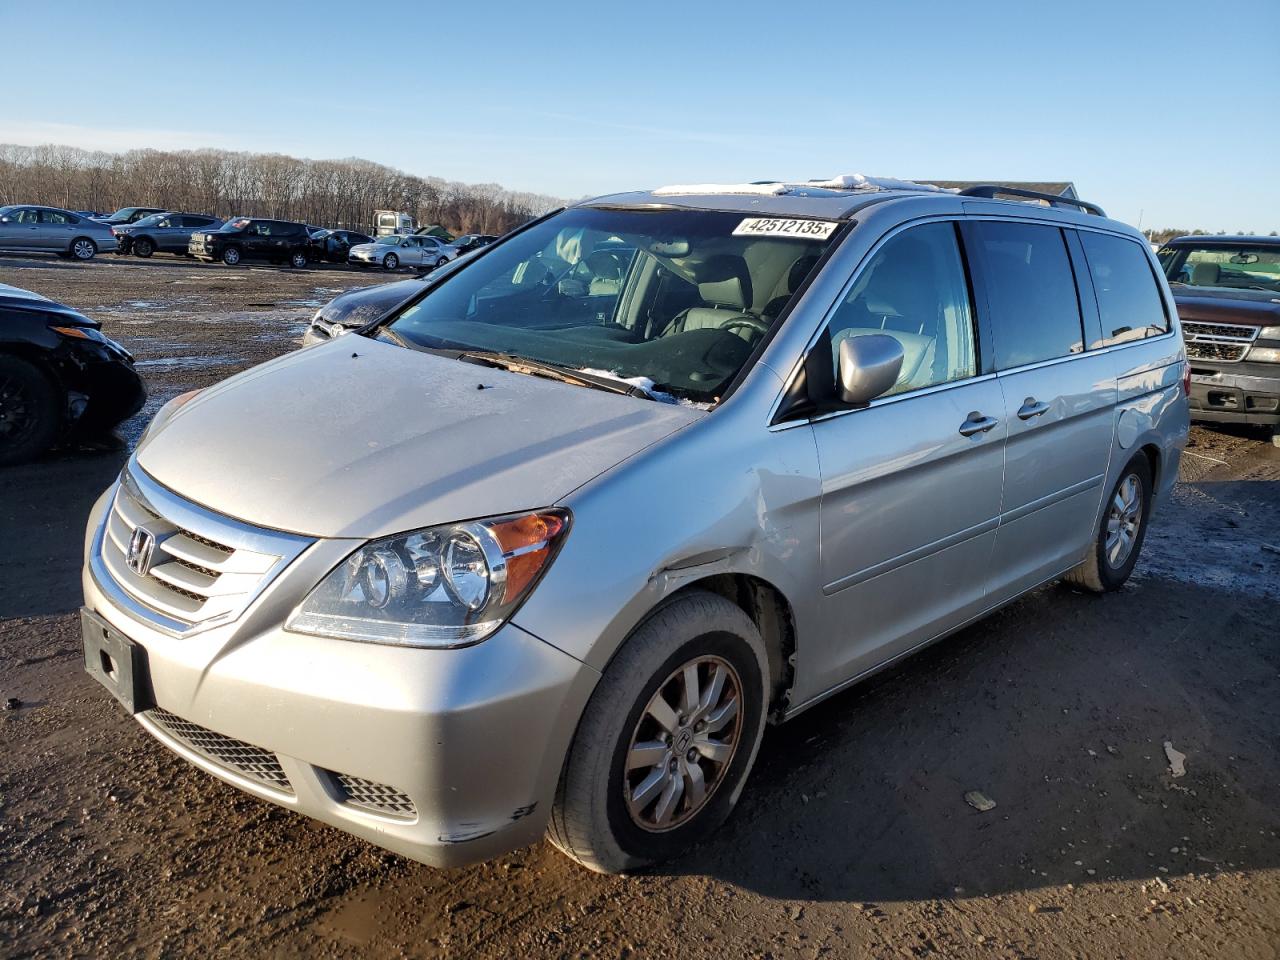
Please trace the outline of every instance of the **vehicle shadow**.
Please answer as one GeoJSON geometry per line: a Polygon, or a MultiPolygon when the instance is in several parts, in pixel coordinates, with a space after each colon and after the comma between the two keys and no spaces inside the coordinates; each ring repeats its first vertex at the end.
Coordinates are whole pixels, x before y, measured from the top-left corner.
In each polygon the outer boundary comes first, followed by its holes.
{"type": "Polygon", "coordinates": [[[122,444],[120,449],[90,452],[61,448],[36,462],[0,469],[0,615],[0,619],[69,613],[79,608],[82,600],[80,577],[85,526],[90,508],[99,495],[114,481],[129,454],[122,444]]]}
{"type": "Polygon", "coordinates": [[[912,900],[1006,892],[1046,886],[1280,865],[1273,809],[1280,759],[1273,746],[1280,726],[1280,601],[1151,576],[1103,598],[1050,586],[768,734],[735,817],[708,842],[662,872],[711,876],[775,898],[844,901],[912,900]],[[1186,755],[1186,776],[1172,778],[1164,741],[1186,755]],[[997,805],[982,813],[965,802],[968,791],[980,791],[997,805]]]}

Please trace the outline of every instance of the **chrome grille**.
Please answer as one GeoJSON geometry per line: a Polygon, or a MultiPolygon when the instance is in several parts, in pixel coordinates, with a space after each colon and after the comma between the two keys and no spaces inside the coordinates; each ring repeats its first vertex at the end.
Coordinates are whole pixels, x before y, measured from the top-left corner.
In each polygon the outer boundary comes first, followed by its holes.
{"type": "Polygon", "coordinates": [[[416,819],[416,806],[410,797],[390,786],[362,778],[335,773],[333,777],[341,792],[343,801],[346,805],[367,810],[385,815],[408,819],[416,819]]]}
{"type": "Polygon", "coordinates": [[[154,708],[144,714],[149,720],[175,740],[214,763],[261,784],[291,794],[293,789],[275,754],[267,750],[215,732],[159,708],[154,708]]]}
{"type": "Polygon", "coordinates": [[[1237,362],[1243,359],[1259,332],[1259,328],[1243,325],[1189,321],[1183,321],[1182,329],[1188,357],[1219,362],[1237,362]]]}
{"type": "Polygon", "coordinates": [[[99,583],[109,580],[123,596],[131,613],[169,633],[180,634],[235,620],[287,562],[291,561],[311,542],[301,537],[250,526],[208,511],[177,496],[135,468],[125,470],[100,534],[93,565],[99,583]],[[149,562],[140,569],[129,563],[130,541],[140,529],[154,539],[149,562]]]}

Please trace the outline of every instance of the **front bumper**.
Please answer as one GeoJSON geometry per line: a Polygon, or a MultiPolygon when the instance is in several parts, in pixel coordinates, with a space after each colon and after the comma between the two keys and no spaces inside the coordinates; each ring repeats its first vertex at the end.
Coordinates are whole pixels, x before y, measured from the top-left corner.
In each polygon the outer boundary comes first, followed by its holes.
{"type": "Polygon", "coordinates": [[[1226,364],[1194,359],[1190,361],[1192,375],[1191,394],[1189,399],[1191,418],[1198,421],[1243,423],[1280,426],[1280,364],[1242,362],[1226,364]]]}
{"type": "MultiPolygon", "coordinates": [[[[478,645],[452,650],[427,650],[358,643],[286,632],[279,626],[304,593],[353,547],[349,541],[319,541],[304,550],[234,623],[174,637],[128,612],[108,574],[87,562],[83,576],[86,607],[145,650],[155,708],[136,715],[142,727],[183,758],[242,790],[307,815],[410,858],[435,866],[454,866],[486,859],[536,841],[543,833],[565,753],[598,673],[511,623],[478,645]],[[260,774],[264,756],[280,773],[265,779],[260,774]],[[229,739],[234,746],[219,751],[208,746],[229,739]]],[[[90,557],[100,549],[103,523],[115,486],[94,505],[85,546],[90,557]]]]}

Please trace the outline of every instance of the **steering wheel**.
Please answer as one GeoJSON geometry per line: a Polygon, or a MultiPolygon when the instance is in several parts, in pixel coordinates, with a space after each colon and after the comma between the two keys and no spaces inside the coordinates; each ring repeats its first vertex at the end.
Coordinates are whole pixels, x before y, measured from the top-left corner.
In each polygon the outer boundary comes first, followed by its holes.
{"type": "Polygon", "coordinates": [[[769,325],[765,320],[744,315],[729,319],[719,325],[718,330],[729,331],[740,328],[747,328],[762,336],[768,333],[769,325]]]}

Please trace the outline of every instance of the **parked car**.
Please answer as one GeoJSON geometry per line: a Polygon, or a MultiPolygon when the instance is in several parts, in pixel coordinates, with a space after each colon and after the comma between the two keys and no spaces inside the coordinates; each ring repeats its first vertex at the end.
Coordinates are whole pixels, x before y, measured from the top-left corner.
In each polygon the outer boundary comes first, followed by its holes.
{"type": "Polygon", "coordinates": [[[452,243],[458,250],[460,254],[468,253],[481,248],[495,241],[497,237],[492,235],[474,234],[468,234],[456,238],[452,243]]]}
{"type": "Polygon", "coordinates": [[[435,237],[422,235],[406,236],[379,236],[374,242],[352,246],[347,257],[350,263],[360,266],[381,266],[387,270],[395,270],[405,266],[433,269],[459,256],[457,248],[435,237]]]}
{"type": "Polygon", "coordinates": [[[1190,407],[1192,420],[1257,425],[1267,429],[1272,444],[1280,448],[1280,238],[1244,236],[1187,236],[1174,239],[1163,246],[1158,255],[1177,303],[1191,369],[1190,407]]]}
{"type": "Polygon", "coordinates": [[[586,200],[515,232],[491,250],[420,284],[420,290],[362,332],[288,355],[166,404],[88,522],[84,623],[85,665],[163,745],[241,789],[428,864],[454,865],[494,856],[542,836],[594,871],[625,871],[678,855],[726,820],[744,788],[767,720],[783,721],[1056,577],[1095,593],[1119,589],[1133,571],[1155,505],[1170,496],[1188,430],[1185,356],[1170,291],[1144,238],[1087,202],[1022,192],[1053,207],[990,198],[991,187],[950,193],[852,178],[815,183],[672,188],[586,200]],[[601,247],[634,252],[620,290],[596,287],[579,269],[601,247]]]}
{"type": "Polygon", "coordinates": [[[165,212],[164,208],[158,208],[138,206],[132,206],[122,208],[107,216],[101,218],[101,222],[105,223],[109,226],[119,226],[134,223],[146,217],[165,212]]]}
{"type": "Polygon", "coordinates": [[[113,251],[116,247],[116,239],[109,228],[104,224],[59,208],[29,205],[0,206],[0,251],[25,253],[30,252],[57,253],[60,257],[88,261],[101,251],[113,251]]]}
{"type": "Polygon", "coordinates": [[[0,283],[0,466],[30,460],[68,436],[90,437],[106,432],[141,408],[147,396],[131,356],[122,346],[100,333],[101,324],[68,307],[31,292],[0,283]]]}
{"type": "Polygon", "coordinates": [[[339,295],[316,311],[304,334],[303,345],[307,346],[332,339],[370,323],[423,289],[423,281],[434,274],[421,274],[414,278],[350,290],[339,295]]]}
{"type": "Polygon", "coordinates": [[[310,233],[308,255],[312,262],[347,263],[351,246],[373,242],[373,238],[361,233],[347,230],[336,230],[320,229],[310,233]]]}
{"type": "Polygon", "coordinates": [[[187,252],[198,259],[209,261],[219,260],[228,265],[235,265],[247,260],[255,260],[289,264],[296,268],[306,267],[308,261],[308,247],[310,239],[303,224],[279,220],[241,217],[229,220],[216,231],[199,231],[192,233],[187,252]]]}
{"type": "Polygon", "coordinates": [[[130,253],[143,258],[149,258],[154,252],[164,252],[187,256],[192,234],[197,230],[218,230],[224,222],[220,219],[208,215],[170,212],[148,216],[131,224],[112,228],[118,244],[117,253],[124,255],[130,253]]]}

